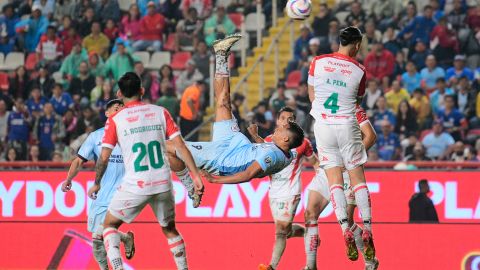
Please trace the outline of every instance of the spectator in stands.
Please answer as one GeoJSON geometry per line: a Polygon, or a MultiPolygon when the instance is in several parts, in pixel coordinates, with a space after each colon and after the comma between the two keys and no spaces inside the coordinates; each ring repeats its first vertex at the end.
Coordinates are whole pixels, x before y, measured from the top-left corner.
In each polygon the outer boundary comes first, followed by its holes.
{"type": "Polygon", "coordinates": [[[308,94],[308,89],[307,82],[303,81],[301,81],[299,85],[298,90],[294,97],[294,99],[296,102],[296,107],[300,110],[301,110],[308,116],[310,112],[311,108],[311,103],[308,94]]]}
{"type": "Polygon", "coordinates": [[[310,39],[309,44],[308,50],[308,54],[305,60],[306,61],[302,61],[302,65],[300,66],[301,76],[301,81],[307,81],[308,79],[308,73],[310,66],[310,64],[314,58],[320,55],[320,41],[317,37],[310,39]]]}
{"type": "Polygon", "coordinates": [[[81,44],[82,40],[80,36],[77,33],[76,28],[72,27],[68,29],[67,33],[62,39],[63,56],[67,56],[71,53],[74,46],[74,44],[81,44]]]}
{"type": "Polygon", "coordinates": [[[15,29],[15,25],[18,23],[19,19],[17,15],[15,14],[14,10],[14,6],[11,4],[7,4],[3,6],[2,10],[2,14],[0,17],[0,25],[2,25],[1,32],[6,34],[9,40],[11,39],[13,40],[17,34],[15,29]]]}
{"type": "Polygon", "coordinates": [[[276,98],[272,100],[272,107],[274,115],[276,115],[278,111],[282,108],[286,106],[287,100],[288,98],[285,96],[286,86],[284,81],[279,81],[277,85],[277,94],[276,98]]]}
{"type": "Polygon", "coordinates": [[[102,76],[97,76],[95,79],[95,86],[90,92],[90,102],[92,105],[95,104],[98,99],[99,98],[100,98],[102,94],[102,90],[104,81],[104,77],[102,76]]]}
{"type": "MultiPolygon", "coordinates": [[[[405,53],[404,55],[403,51],[398,51],[395,57],[395,61],[393,74],[389,77],[392,78],[396,78],[400,76],[404,73],[406,72],[406,68],[405,53]]],[[[388,83],[386,88],[385,86],[385,89],[388,88],[388,83]]]]}
{"type": "Polygon", "coordinates": [[[27,144],[29,140],[30,136],[30,127],[32,122],[32,118],[30,116],[22,98],[17,98],[15,101],[15,105],[13,110],[9,114],[7,122],[7,138],[8,148],[15,148],[19,160],[26,160],[27,154],[27,144]]]}
{"type": "Polygon", "coordinates": [[[320,3],[318,13],[314,18],[313,23],[312,21],[311,28],[312,28],[314,32],[314,36],[319,38],[321,41],[325,39],[328,35],[328,30],[330,21],[334,18],[331,11],[326,3],[320,3]]]}
{"type": "Polygon", "coordinates": [[[418,130],[418,126],[416,116],[414,110],[410,106],[407,100],[402,100],[399,105],[399,107],[396,118],[396,123],[394,131],[398,136],[399,134],[400,141],[408,137],[412,134],[416,134],[418,130]]]}
{"type": "Polygon", "coordinates": [[[414,90],[421,87],[421,76],[417,71],[417,69],[414,62],[410,61],[408,61],[406,67],[406,72],[401,75],[402,83],[405,87],[409,94],[412,94],[414,90]]]}
{"type": "Polygon", "coordinates": [[[34,118],[38,118],[41,114],[43,112],[44,104],[48,102],[48,101],[45,97],[41,95],[41,92],[39,88],[35,86],[36,87],[33,87],[31,91],[30,98],[27,100],[26,105],[28,109],[30,116],[31,114],[34,118]]]}
{"type": "Polygon", "coordinates": [[[134,72],[140,77],[142,82],[142,86],[144,87],[145,91],[144,97],[150,99],[151,97],[151,90],[153,78],[151,74],[147,71],[146,71],[144,66],[142,62],[140,61],[136,61],[135,64],[134,68],[134,72]]]}
{"type": "Polygon", "coordinates": [[[431,106],[428,98],[424,95],[424,91],[420,88],[416,88],[418,89],[414,90],[413,95],[409,102],[410,105],[415,112],[415,114],[416,120],[420,130],[423,130],[428,124],[431,120],[430,121],[431,110],[431,106]]]}
{"type": "Polygon", "coordinates": [[[418,186],[419,192],[413,195],[409,202],[409,223],[437,223],[439,222],[437,213],[434,205],[431,199],[427,195],[430,191],[428,182],[425,178],[419,181],[418,186]]]}
{"type": "Polygon", "coordinates": [[[53,151],[55,150],[55,144],[62,141],[65,134],[65,128],[62,121],[61,117],[56,115],[54,111],[51,103],[46,103],[44,107],[44,111],[43,115],[36,120],[33,129],[33,138],[37,141],[40,149],[40,160],[46,161],[51,159],[53,151]]]}
{"type": "Polygon", "coordinates": [[[445,131],[449,133],[456,141],[463,139],[464,132],[467,128],[468,124],[462,112],[455,108],[455,97],[451,95],[447,95],[444,99],[445,103],[445,108],[437,112],[437,118],[443,122],[443,126],[445,131]]]}
{"type": "Polygon", "coordinates": [[[53,19],[53,15],[55,10],[55,1],[53,0],[35,0],[34,3],[34,4],[39,5],[43,16],[47,17],[49,20],[53,19]]]}
{"type": "Polygon", "coordinates": [[[415,45],[415,51],[412,55],[410,59],[415,65],[418,71],[424,68],[426,59],[430,53],[430,52],[427,48],[425,43],[423,41],[419,40],[415,45]]]}
{"type": "Polygon", "coordinates": [[[16,25],[17,32],[24,33],[16,36],[20,38],[20,42],[23,46],[27,52],[34,52],[40,40],[41,35],[42,35],[46,32],[48,25],[48,20],[46,17],[42,16],[40,6],[35,3],[32,7],[32,14],[30,18],[26,20],[18,22],[16,25]]]}
{"type": "Polygon", "coordinates": [[[459,162],[463,162],[472,160],[472,152],[471,152],[469,147],[465,146],[465,145],[462,141],[458,141],[453,145],[452,152],[449,158],[450,161],[459,162]]]}
{"type": "Polygon", "coordinates": [[[444,17],[444,7],[440,7],[440,4],[438,0],[430,0],[429,3],[432,7],[433,13],[433,18],[436,23],[438,23],[441,18],[444,17]]]}
{"type": "Polygon", "coordinates": [[[164,82],[168,82],[172,88],[177,91],[176,82],[173,74],[173,70],[170,65],[165,64],[160,68],[159,75],[159,83],[161,84],[164,82]]]}
{"type": "Polygon", "coordinates": [[[401,84],[398,80],[394,80],[391,86],[391,90],[386,93],[385,96],[388,106],[388,108],[395,112],[398,110],[398,106],[402,100],[407,100],[407,102],[410,98],[410,95],[406,89],[401,87],[403,86],[401,84]]]}
{"type": "Polygon", "coordinates": [[[4,142],[6,141],[7,137],[9,113],[11,112],[7,111],[7,106],[5,102],[6,101],[0,100],[0,153],[3,152],[3,151],[5,147],[4,142]]]}
{"type": "Polygon", "coordinates": [[[386,49],[392,53],[393,55],[397,55],[398,52],[401,51],[402,47],[401,45],[396,38],[396,31],[394,27],[390,26],[388,26],[383,35],[382,41],[385,49],[386,49]]]}
{"type": "Polygon", "coordinates": [[[94,52],[98,53],[101,57],[105,59],[107,58],[109,54],[109,50],[110,42],[107,36],[102,33],[101,30],[101,26],[99,22],[95,20],[92,24],[91,33],[83,39],[82,44],[82,46],[86,49],[88,53],[93,52],[94,52]]]}
{"type": "Polygon", "coordinates": [[[203,76],[204,78],[209,79],[210,77],[210,59],[211,55],[208,50],[206,43],[203,40],[198,42],[195,53],[192,55],[192,59],[200,72],[203,76]]]}
{"type": "Polygon", "coordinates": [[[385,30],[387,26],[392,24],[399,17],[397,17],[403,7],[401,5],[399,1],[391,0],[386,0],[384,1],[372,1],[370,7],[369,6],[370,15],[375,21],[379,25],[379,29],[385,30]]]}
{"type": "Polygon", "coordinates": [[[67,15],[64,15],[59,21],[58,19],[59,24],[61,21],[61,25],[59,26],[58,27],[58,34],[61,39],[63,39],[68,36],[68,31],[73,28],[74,28],[74,22],[73,22],[71,17],[67,15]]]}
{"type": "MultiPolygon", "coordinates": [[[[32,162],[39,162],[40,160],[40,150],[38,145],[32,145],[30,148],[29,154],[29,158],[28,160],[32,162]]],[[[35,168],[35,170],[38,170],[40,168],[35,168]]],[[[32,169],[34,168],[29,167],[32,169]]]]}
{"type": "Polygon", "coordinates": [[[377,110],[377,106],[376,106],[378,98],[383,95],[382,91],[378,86],[377,80],[373,79],[371,79],[367,81],[367,87],[365,95],[363,99],[362,100],[362,106],[370,115],[376,108],[377,110]]]}
{"type": "Polygon", "coordinates": [[[110,44],[114,44],[114,43],[116,39],[119,35],[119,30],[115,23],[112,19],[108,19],[105,25],[103,32],[107,37],[110,41],[110,44]]]}
{"type": "Polygon", "coordinates": [[[464,25],[466,20],[466,14],[464,6],[462,4],[462,0],[453,0],[453,10],[447,15],[448,21],[448,23],[450,23],[452,27],[455,31],[459,31],[464,25]]]}
{"type": "Polygon", "coordinates": [[[180,46],[192,46],[196,48],[199,41],[200,36],[202,32],[202,22],[198,18],[197,10],[192,7],[187,11],[187,16],[184,20],[179,21],[176,27],[175,46],[175,50],[178,51],[180,50],[180,46]]]}
{"type": "Polygon", "coordinates": [[[50,76],[48,70],[41,66],[38,72],[38,77],[32,81],[29,88],[31,92],[32,87],[39,87],[41,91],[42,96],[49,98],[50,98],[52,94],[52,90],[55,84],[55,80],[50,76]]]}
{"type": "MultiPolygon", "coordinates": [[[[78,25],[78,33],[79,33],[81,37],[85,37],[89,35],[91,32],[92,26],[95,20],[95,16],[94,9],[93,7],[89,7],[81,14],[84,14],[78,25]]],[[[75,17],[73,18],[77,18],[79,17],[75,17]]]]}
{"type": "Polygon", "coordinates": [[[433,55],[428,55],[425,61],[425,66],[427,66],[423,68],[420,73],[422,81],[422,88],[426,88],[427,93],[431,93],[435,88],[437,79],[445,77],[445,70],[437,65],[435,56],[433,55]]]}
{"type": "Polygon", "coordinates": [[[90,106],[86,106],[88,107],[83,108],[81,114],[81,115],[78,120],[77,128],[76,133],[79,136],[85,133],[89,133],[103,126],[103,124],[100,120],[96,112],[94,112],[92,108],[90,106]]]}
{"type": "Polygon", "coordinates": [[[62,42],[60,38],[56,36],[56,27],[52,26],[48,26],[46,35],[42,36],[36,50],[38,63],[37,65],[44,66],[48,69],[50,73],[57,71],[60,67],[63,54],[62,42]]]}
{"type": "Polygon", "coordinates": [[[107,77],[110,74],[112,74],[114,81],[118,81],[121,76],[127,72],[130,72],[134,70],[134,64],[137,59],[130,53],[126,50],[124,42],[121,40],[117,40],[116,45],[117,43],[117,51],[109,57],[105,64],[105,68],[104,73],[107,77]]]}
{"type": "Polygon", "coordinates": [[[82,47],[81,43],[77,42],[75,42],[71,53],[64,60],[60,69],[60,71],[63,77],[67,78],[67,80],[71,81],[74,77],[78,76],[80,63],[84,61],[88,61],[88,55],[86,51],[82,47]]]}
{"type": "Polygon", "coordinates": [[[371,52],[371,48],[374,44],[379,43],[379,42],[383,44],[382,39],[382,33],[375,27],[375,23],[373,19],[369,19],[365,24],[365,30],[364,37],[362,41],[362,46],[364,46],[364,49],[368,49],[368,51],[364,54],[367,54],[370,50],[371,52]]]}
{"type": "Polygon", "coordinates": [[[381,126],[381,132],[377,136],[377,141],[376,145],[378,150],[379,157],[383,160],[397,160],[401,157],[401,153],[400,142],[398,135],[392,132],[392,126],[387,120],[383,120],[381,126]]]}
{"type": "Polygon", "coordinates": [[[157,100],[156,104],[165,108],[168,110],[172,117],[177,123],[180,111],[180,102],[177,97],[175,89],[171,87],[167,82],[166,87],[161,87],[162,91],[162,96],[157,100]]]}
{"type": "MultiPolygon", "coordinates": [[[[195,128],[201,124],[202,120],[201,103],[201,99],[203,94],[206,90],[207,86],[204,81],[197,81],[190,86],[185,89],[182,96],[180,104],[180,129],[183,137],[185,137],[192,132],[195,128]]],[[[198,132],[186,139],[192,141],[198,141],[198,132]]]]}
{"type": "Polygon", "coordinates": [[[470,68],[466,67],[465,66],[465,59],[466,59],[464,55],[456,55],[454,59],[454,66],[447,69],[445,78],[450,84],[453,83],[457,83],[458,79],[461,77],[465,76],[471,81],[475,80],[474,79],[474,74],[470,68]]]}
{"type": "Polygon", "coordinates": [[[148,12],[146,16],[141,19],[140,26],[140,38],[132,44],[132,49],[135,51],[142,51],[146,50],[153,51],[160,51],[161,49],[163,37],[163,32],[165,31],[166,23],[164,16],[161,14],[156,12],[154,3],[151,0],[148,4],[148,12]]]}
{"type": "Polygon", "coordinates": [[[377,108],[374,112],[372,117],[373,121],[374,128],[377,133],[381,131],[381,125],[383,121],[387,120],[390,124],[395,125],[396,121],[395,116],[393,112],[387,108],[387,104],[386,99],[384,96],[380,96],[377,100],[377,108]]]}
{"type": "Polygon", "coordinates": [[[105,122],[107,120],[105,116],[105,108],[108,102],[114,98],[112,82],[110,80],[106,80],[103,84],[102,89],[102,93],[100,97],[96,100],[94,107],[95,110],[98,115],[101,122],[105,122]]]}
{"type": "Polygon", "coordinates": [[[354,25],[360,28],[363,28],[363,24],[365,23],[367,17],[361,6],[361,2],[354,0],[350,5],[350,12],[345,19],[346,24],[349,25],[354,25]]]}
{"type": "Polygon", "coordinates": [[[264,138],[269,135],[270,135],[273,130],[274,124],[274,118],[272,113],[268,108],[268,102],[262,101],[256,106],[254,110],[255,114],[252,122],[258,126],[258,135],[264,138]]]}
{"type": "Polygon", "coordinates": [[[243,118],[240,113],[241,108],[245,100],[245,96],[242,96],[244,95],[238,93],[234,93],[232,100],[232,115],[233,115],[236,120],[237,118],[238,125],[241,131],[241,132],[245,132],[247,127],[246,126],[246,122],[243,118]]]}
{"type": "Polygon", "coordinates": [[[160,12],[166,17],[167,25],[167,29],[169,33],[175,32],[177,23],[181,20],[183,19],[182,11],[180,7],[183,1],[171,0],[164,0],[160,7],[160,12]]]}
{"type": "Polygon", "coordinates": [[[15,100],[19,98],[21,98],[24,100],[28,98],[29,94],[28,88],[29,84],[29,77],[27,72],[24,66],[19,66],[15,71],[15,73],[13,77],[9,78],[9,88],[8,90],[9,96],[15,100]]]}
{"type": "Polygon", "coordinates": [[[66,135],[64,139],[64,144],[69,145],[71,141],[72,140],[77,138],[77,133],[76,135],[77,129],[78,119],[75,113],[72,109],[68,109],[64,116],[63,116],[62,120],[66,130],[66,135]]]}
{"type": "Polygon", "coordinates": [[[432,17],[433,15],[433,10],[430,5],[426,5],[423,10],[424,11],[422,16],[418,16],[401,30],[402,31],[398,34],[398,38],[407,40],[410,46],[412,52],[415,44],[418,40],[422,40],[425,44],[429,44],[429,35],[432,31],[435,26],[435,23],[432,17]],[[409,33],[412,35],[405,35],[409,33]]]}
{"type": "MultiPolygon", "coordinates": [[[[210,47],[215,40],[234,33],[236,29],[236,26],[226,14],[224,6],[217,6],[216,13],[206,20],[204,25],[203,32],[205,37],[205,41],[210,47]]],[[[187,0],[183,2],[188,2],[192,0],[187,0]]]]}
{"type": "Polygon", "coordinates": [[[191,59],[187,61],[185,70],[181,72],[176,81],[176,85],[177,89],[176,89],[179,93],[183,93],[184,90],[188,87],[195,83],[195,82],[203,80],[204,78],[202,74],[198,69],[196,66],[195,62],[191,59]]]}
{"type": "Polygon", "coordinates": [[[399,28],[402,29],[414,21],[417,15],[417,6],[415,2],[416,1],[409,1],[407,4],[405,11],[399,16],[400,18],[399,22],[398,23],[399,28]]]}
{"type": "Polygon", "coordinates": [[[459,44],[456,33],[449,29],[446,17],[444,17],[439,20],[437,27],[436,25],[433,30],[430,34],[430,39],[434,48],[433,53],[439,61],[440,65],[445,66],[451,66],[453,60],[455,55],[459,49],[459,44]]]}
{"type": "Polygon", "coordinates": [[[140,27],[141,17],[139,9],[137,5],[138,4],[132,4],[130,7],[129,12],[122,18],[120,26],[120,35],[125,41],[126,39],[133,40],[139,40],[140,38],[140,27]]]}
{"type": "Polygon", "coordinates": [[[88,63],[84,61],[80,63],[79,70],[79,75],[71,80],[68,91],[74,99],[79,98],[85,103],[89,103],[88,102],[90,96],[90,92],[95,86],[95,78],[89,71],[88,63]]]}
{"type": "MultiPolygon", "coordinates": [[[[186,14],[187,14],[190,7],[192,7],[196,9],[199,17],[202,21],[208,18],[212,13],[212,1],[210,0],[183,0],[182,3],[181,8],[185,17],[187,17],[186,14]]],[[[217,4],[217,12],[219,7],[217,4]]]]}
{"type": "Polygon", "coordinates": [[[158,0],[139,0],[135,1],[138,6],[141,16],[142,17],[146,16],[148,13],[148,5],[151,1],[154,5],[154,8],[157,9],[158,5],[159,7],[160,1],[158,0]]]}
{"type": "Polygon", "coordinates": [[[56,114],[63,116],[66,111],[70,108],[73,108],[73,102],[72,98],[70,94],[63,91],[63,87],[62,84],[56,83],[54,87],[53,86],[52,96],[50,100],[51,105],[52,104],[56,114]]]}
{"type": "Polygon", "coordinates": [[[338,44],[339,40],[339,21],[336,19],[334,19],[330,21],[328,30],[328,34],[326,38],[327,39],[321,39],[320,52],[325,53],[329,53],[339,51],[337,50],[332,49],[333,44],[338,44]]]}
{"type": "Polygon", "coordinates": [[[460,78],[455,90],[456,94],[456,102],[458,106],[459,111],[468,119],[469,119],[475,116],[475,103],[478,91],[477,89],[473,90],[469,80],[465,76],[460,78]]]}
{"type": "Polygon", "coordinates": [[[309,42],[312,37],[312,35],[308,26],[304,24],[302,24],[300,28],[301,30],[301,36],[295,41],[293,53],[294,57],[287,65],[285,77],[287,77],[289,73],[293,71],[298,69],[307,58],[308,56],[308,52],[309,42]]]}
{"type": "Polygon", "coordinates": [[[374,45],[374,49],[366,56],[364,63],[365,67],[367,71],[367,79],[375,79],[380,80],[385,76],[389,77],[393,74],[394,70],[395,59],[392,53],[384,48],[382,43],[379,41],[374,45]]]}
{"type": "Polygon", "coordinates": [[[442,160],[449,156],[450,151],[450,147],[455,143],[455,141],[452,136],[448,133],[443,131],[443,122],[440,120],[434,120],[432,128],[432,132],[428,134],[423,138],[422,143],[425,147],[427,151],[427,156],[433,159],[438,160],[442,160]]]}
{"type": "Polygon", "coordinates": [[[55,151],[53,154],[52,158],[52,162],[58,162],[56,163],[63,162],[64,162],[63,157],[63,153],[59,151],[55,151]]]}
{"type": "Polygon", "coordinates": [[[439,111],[444,109],[444,99],[446,95],[452,95],[455,93],[454,92],[451,88],[447,88],[445,79],[443,78],[438,78],[436,82],[436,90],[432,93],[430,95],[430,101],[432,108],[432,112],[436,115],[439,111]]]}
{"type": "Polygon", "coordinates": [[[90,54],[89,52],[88,63],[88,68],[91,75],[95,77],[102,76],[104,76],[104,71],[105,67],[103,59],[95,52],[91,52],[90,54]]]}
{"type": "Polygon", "coordinates": [[[6,160],[5,161],[9,162],[13,162],[21,160],[18,156],[17,152],[15,148],[9,148],[7,152],[6,160]]]}
{"type": "Polygon", "coordinates": [[[14,51],[15,47],[15,41],[13,38],[11,39],[7,36],[6,32],[3,32],[3,30],[0,34],[0,53],[2,53],[5,55],[9,54],[10,52],[14,51]]]}
{"type": "Polygon", "coordinates": [[[112,0],[100,0],[96,2],[96,14],[100,14],[102,15],[98,17],[101,19],[102,24],[105,24],[109,21],[107,20],[111,20],[115,23],[119,23],[121,14],[119,6],[118,1],[112,0]]]}
{"type": "Polygon", "coordinates": [[[426,156],[425,153],[425,149],[422,144],[421,142],[416,142],[416,143],[413,149],[413,153],[407,156],[406,156],[404,160],[408,162],[417,161],[433,161],[431,158],[426,156]]]}

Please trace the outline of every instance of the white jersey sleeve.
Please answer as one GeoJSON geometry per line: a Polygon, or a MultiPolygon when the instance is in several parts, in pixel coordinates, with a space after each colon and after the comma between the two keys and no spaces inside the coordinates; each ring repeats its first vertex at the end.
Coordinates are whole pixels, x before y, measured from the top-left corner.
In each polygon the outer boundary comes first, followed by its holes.
{"type": "Polygon", "coordinates": [[[365,68],[354,59],[338,53],[334,53],[315,57],[311,62],[309,71],[308,84],[314,88],[314,94],[315,98],[312,105],[311,114],[316,120],[326,124],[351,124],[356,122],[355,116],[358,97],[362,97],[365,92],[366,75],[365,68]]]}
{"type": "Polygon", "coordinates": [[[118,143],[122,151],[125,167],[125,173],[124,180],[121,187],[133,193],[145,195],[157,194],[171,190],[171,175],[170,168],[166,154],[166,146],[165,142],[167,138],[172,139],[180,134],[178,128],[167,110],[159,106],[146,104],[139,102],[126,103],[126,107],[108,119],[105,128],[105,133],[102,143],[103,147],[113,148],[118,143]]]}

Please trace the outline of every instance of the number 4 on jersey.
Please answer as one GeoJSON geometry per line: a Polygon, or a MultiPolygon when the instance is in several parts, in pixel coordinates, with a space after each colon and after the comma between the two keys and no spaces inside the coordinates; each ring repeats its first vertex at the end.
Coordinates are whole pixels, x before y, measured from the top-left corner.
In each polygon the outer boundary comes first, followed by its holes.
{"type": "Polygon", "coordinates": [[[338,105],[338,93],[332,93],[328,99],[326,100],[324,104],[323,104],[326,109],[331,110],[332,115],[333,114],[337,113],[340,107],[338,105]]]}

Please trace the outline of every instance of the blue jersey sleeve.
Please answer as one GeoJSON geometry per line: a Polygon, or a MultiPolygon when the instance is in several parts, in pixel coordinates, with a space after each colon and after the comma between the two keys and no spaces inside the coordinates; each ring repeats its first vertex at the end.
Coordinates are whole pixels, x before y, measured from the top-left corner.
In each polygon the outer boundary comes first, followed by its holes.
{"type": "Polygon", "coordinates": [[[92,133],[90,133],[90,134],[80,148],[77,154],[80,158],[86,162],[87,161],[94,159],[94,153],[95,143],[93,139],[92,133]]]}

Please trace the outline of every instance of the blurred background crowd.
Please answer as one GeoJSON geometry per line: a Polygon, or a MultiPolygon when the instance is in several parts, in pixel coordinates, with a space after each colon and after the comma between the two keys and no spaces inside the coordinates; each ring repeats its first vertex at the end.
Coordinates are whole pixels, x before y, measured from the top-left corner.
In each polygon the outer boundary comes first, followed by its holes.
{"type": "MultiPolygon", "coordinates": [[[[162,1],[128,0],[57,0],[0,1],[3,6],[0,19],[0,157],[4,160],[42,160],[69,161],[90,132],[104,125],[104,105],[116,95],[116,81],[126,71],[134,71],[141,77],[146,91],[144,101],[165,106],[178,122],[184,136],[188,135],[202,122],[207,106],[211,59],[210,46],[215,39],[239,31],[242,16],[256,11],[256,2],[247,0],[166,0],[162,1]]],[[[258,123],[260,136],[266,136],[274,130],[276,111],[287,105],[296,109],[298,121],[310,136],[313,119],[309,116],[310,104],[306,85],[309,63],[313,57],[338,50],[338,30],[347,25],[359,26],[365,34],[359,60],[366,68],[368,76],[366,95],[362,104],[377,132],[377,145],[369,153],[370,160],[406,160],[410,161],[449,160],[459,161],[480,160],[480,68],[480,5],[463,0],[427,0],[406,2],[399,0],[336,1],[335,8],[313,1],[321,7],[311,23],[301,24],[301,34],[294,43],[293,56],[276,88],[270,90],[271,96],[246,112],[242,107],[245,97],[237,93],[232,96],[234,113],[244,132],[249,123],[258,123]]],[[[267,26],[271,24],[271,1],[261,2],[267,26]]],[[[233,55],[230,64],[233,74],[238,64],[238,56],[233,55]]],[[[286,1],[278,1],[280,15],[286,1]]],[[[188,139],[197,141],[199,133],[193,133],[188,139]]]]}

